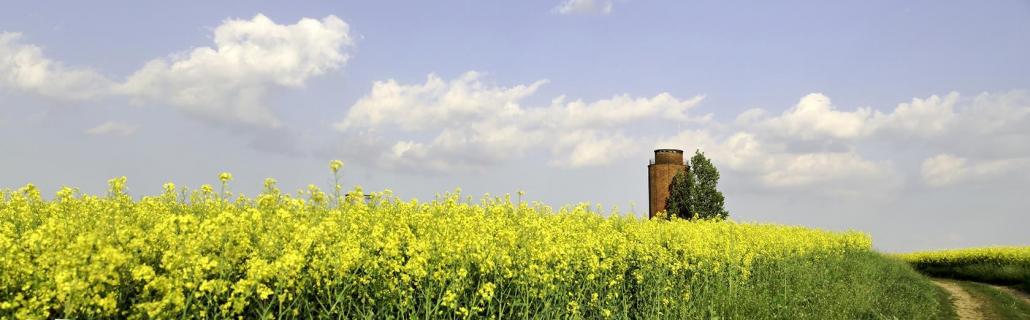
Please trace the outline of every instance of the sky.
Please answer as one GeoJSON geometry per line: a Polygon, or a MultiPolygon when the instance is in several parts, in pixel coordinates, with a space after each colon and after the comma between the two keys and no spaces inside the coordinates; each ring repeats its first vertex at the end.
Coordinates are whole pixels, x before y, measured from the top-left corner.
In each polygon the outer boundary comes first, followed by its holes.
{"type": "Polygon", "coordinates": [[[192,187],[218,183],[219,172],[232,172],[232,190],[253,196],[270,176],[285,190],[331,185],[330,159],[344,160],[343,185],[371,191],[390,190],[400,198],[427,200],[456,189],[473,196],[526,193],[523,199],[559,206],[588,202],[624,214],[647,215],[647,164],[657,147],[704,151],[722,173],[720,184],[732,219],[868,232],[879,250],[894,252],[976,246],[1030,244],[1030,29],[1030,1],[780,1],[776,2],[600,0],[494,1],[287,1],[67,2],[45,1],[8,1],[0,5],[0,147],[0,188],[14,189],[31,182],[50,194],[65,185],[102,195],[111,177],[127,176],[132,195],[156,194],[166,181],[192,187]]]}

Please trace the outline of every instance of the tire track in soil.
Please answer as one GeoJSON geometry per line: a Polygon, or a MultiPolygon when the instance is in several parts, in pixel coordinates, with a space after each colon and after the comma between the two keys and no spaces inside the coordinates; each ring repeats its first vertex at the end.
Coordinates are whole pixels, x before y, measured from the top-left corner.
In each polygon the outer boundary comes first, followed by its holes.
{"type": "Polygon", "coordinates": [[[933,283],[947,291],[951,297],[952,302],[960,320],[981,320],[985,319],[982,311],[982,306],[980,302],[974,298],[967,292],[958,285],[956,283],[933,279],[933,283]]]}

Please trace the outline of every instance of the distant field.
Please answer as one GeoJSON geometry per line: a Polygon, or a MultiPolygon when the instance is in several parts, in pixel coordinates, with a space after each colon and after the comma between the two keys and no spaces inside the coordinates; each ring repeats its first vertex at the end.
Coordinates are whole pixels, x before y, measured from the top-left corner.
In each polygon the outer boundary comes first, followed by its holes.
{"type": "Polygon", "coordinates": [[[649,221],[615,215],[605,218],[584,204],[556,209],[538,204],[514,203],[507,197],[469,201],[456,191],[429,202],[401,201],[385,191],[365,201],[360,189],[347,198],[313,188],[292,195],[282,192],[269,180],[262,194],[248,199],[208,185],[190,192],[168,184],[164,194],[137,198],[125,194],[124,179],[114,179],[106,196],[83,195],[65,188],[46,201],[33,186],[0,192],[0,318],[176,318],[180,317],[373,318],[645,318],[649,319],[710,318],[868,319],[872,318],[935,319],[941,307],[940,290],[904,263],[872,251],[870,237],[858,232],[837,233],[793,226],[707,221],[649,221]]]}
{"type": "Polygon", "coordinates": [[[1030,246],[1024,247],[990,247],[920,252],[897,255],[902,259],[908,262],[920,271],[935,277],[950,278],[1014,286],[1023,291],[1030,293],[1030,246]]]}

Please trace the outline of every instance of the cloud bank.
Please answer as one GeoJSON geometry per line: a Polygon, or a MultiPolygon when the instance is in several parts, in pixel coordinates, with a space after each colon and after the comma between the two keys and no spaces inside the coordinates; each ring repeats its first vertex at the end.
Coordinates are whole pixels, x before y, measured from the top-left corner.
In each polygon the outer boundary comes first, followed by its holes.
{"type": "Polygon", "coordinates": [[[281,127],[281,121],[264,101],[269,90],[276,87],[289,88],[302,88],[308,79],[342,68],[350,57],[346,50],[354,44],[348,24],[337,17],[330,15],[320,20],[304,18],[293,24],[277,24],[266,16],[259,14],[249,20],[235,19],[225,20],[213,30],[213,46],[195,48],[187,52],[152,60],[121,82],[112,80],[90,69],[67,67],[44,56],[41,47],[21,42],[21,33],[0,33],[0,87],[63,100],[85,100],[106,97],[125,97],[138,104],[169,105],[188,115],[213,123],[262,128],[281,127]]]}
{"type": "Polygon", "coordinates": [[[390,168],[442,172],[484,169],[507,161],[544,156],[551,165],[566,167],[602,166],[648,153],[651,148],[700,148],[720,166],[758,188],[782,190],[802,190],[837,197],[889,196],[902,187],[946,188],[960,182],[1028,179],[1030,156],[1030,95],[1025,91],[980,94],[967,99],[955,92],[910,100],[888,109],[865,107],[847,109],[836,106],[828,96],[820,93],[805,94],[795,105],[778,114],[759,108],[744,111],[728,122],[712,121],[712,115],[697,116],[690,112],[705,99],[700,95],[684,100],[664,92],[648,98],[622,94],[595,101],[571,100],[563,95],[552,98],[548,104],[529,103],[546,80],[508,86],[492,84],[482,73],[471,71],[449,80],[431,73],[424,83],[402,84],[394,80],[376,81],[371,91],[352,105],[335,127],[343,136],[341,147],[347,155],[390,168]],[[664,128],[687,127],[677,132],[656,132],[647,128],[656,124],[664,128]]]}
{"type": "Polygon", "coordinates": [[[320,20],[305,18],[292,25],[280,25],[260,14],[249,20],[227,20],[214,30],[214,47],[195,48],[188,53],[150,61],[117,88],[120,93],[151,103],[168,103],[191,115],[222,122],[230,122],[263,127],[279,127],[280,122],[269,106],[263,102],[268,90],[273,87],[302,88],[307,79],[340,68],[350,57],[340,50],[353,44],[348,25],[333,15],[320,20]]]}
{"type": "Polygon", "coordinates": [[[564,96],[554,97],[547,105],[532,105],[526,102],[547,80],[512,86],[499,86],[486,81],[481,73],[469,71],[449,81],[431,73],[423,84],[401,84],[393,80],[375,82],[371,91],[350,107],[345,117],[336,124],[336,129],[351,137],[363,137],[363,141],[351,141],[364,147],[346,146],[350,150],[362,150],[357,156],[372,154],[377,155],[373,162],[395,167],[427,168],[438,171],[479,169],[513,158],[521,157],[532,151],[544,151],[552,154],[552,165],[576,167],[608,164],[632,155],[639,147],[623,130],[625,126],[658,117],[682,121],[691,121],[688,111],[703,99],[700,95],[689,99],[680,99],[667,93],[661,93],[652,97],[635,97],[625,94],[594,101],[570,100],[564,96]],[[403,136],[390,144],[385,138],[403,136]],[[374,150],[376,145],[384,146],[378,151],[374,150]]]}
{"type": "MultiPolygon", "coordinates": [[[[650,148],[698,148],[704,150],[716,163],[755,187],[783,190],[804,189],[839,196],[888,194],[901,187],[950,188],[960,184],[1023,183],[1030,179],[1030,96],[1023,90],[965,96],[956,92],[914,98],[891,107],[878,106],[840,107],[822,93],[804,94],[793,107],[765,106],[728,116],[732,121],[715,121],[712,114],[695,115],[692,110],[706,99],[702,94],[683,99],[664,92],[649,97],[620,94],[597,100],[570,99],[566,95],[539,97],[538,91],[548,80],[512,85],[497,85],[482,73],[470,71],[448,80],[432,73],[421,83],[401,83],[393,79],[376,82],[334,125],[343,154],[398,170],[447,172],[483,170],[515,159],[538,158],[554,166],[575,168],[608,165],[648,153],[650,148]],[[682,128],[663,132],[659,128],[682,128]]],[[[196,119],[223,126],[283,130],[275,109],[265,102],[271,89],[300,89],[311,79],[345,67],[355,42],[347,23],[332,15],[319,19],[303,18],[292,24],[278,24],[260,13],[251,19],[228,19],[213,29],[213,44],[151,60],[120,81],[86,67],[70,66],[46,57],[43,48],[24,41],[22,33],[0,32],[0,88],[61,101],[84,101],[118,98],[146,105],[166,105],[196,119]]],[[[554,9],[562,14],[611,12],[612,2],[569,0],[554,9]]],[[[93,135],[132,135],[139,127],[110,121],[83,132],[93,135]]],[[[281,146],[291,145],[290,139],[282,139],[281,146]]]]}
{"type": "Polygon", "coordinates": [[[43,55],[42,48],[35,45],[22,43],[22,33],[0,32],[0,88],[4,88],[21,91],[45,97],[63,100],[86,100],[109,94],[113,83],[102,75],[92,69],[66,67],[62,63],[48,59],[43,55]]]}

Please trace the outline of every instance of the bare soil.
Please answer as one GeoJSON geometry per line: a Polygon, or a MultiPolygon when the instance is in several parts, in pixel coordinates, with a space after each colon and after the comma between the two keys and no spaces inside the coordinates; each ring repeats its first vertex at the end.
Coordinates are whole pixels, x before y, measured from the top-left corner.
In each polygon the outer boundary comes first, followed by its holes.
{"type": "Polygon", "coordinates": [[[937,285],[946,290],[950,295],[956,311],[960,320],[980,320],[985,319],[983,312],[982,302],[976,299],[958,285],[952,282],[935,279],[932,281],[937,285]]]}

